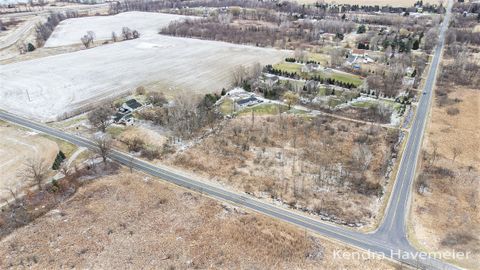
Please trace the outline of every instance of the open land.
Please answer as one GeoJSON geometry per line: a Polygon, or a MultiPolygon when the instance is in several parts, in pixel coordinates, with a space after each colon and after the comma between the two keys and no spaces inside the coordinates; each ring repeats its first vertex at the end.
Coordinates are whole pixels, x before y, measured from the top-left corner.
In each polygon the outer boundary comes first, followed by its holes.
{"type": "Polygon", "coordinates": [[[218,203],[213,200],[179,188],[164,184],[142,174],[132,174],[124,172],[96,180],[81,187],[73,197],[30,224],[18,229],[0,241],[0,265],[2,269],[25,267],[32,269],[57,268],[156,268],[171,269],[200,268],[230,268],[307,269],[355,269],[361,267],[365,269],[395,269],[395,264],[388,261],[373,259],[355,259],[335,260],[333,254],[335,250],[342,252],[353,252],[357,250],[313,235],[307,232],[257,214],[244,211],[232,205],[218,203]]]}
{"type": "Polygon", "coordinates": [[[101,100],[111,99],[125,93],[141,84],[162,81],[163,85],[173,88],[187,90],[193,93],[207,93],[227,86],[233,68],[239,65],[250,65],[256,62],[263,64],[278,62],[286,56],[289,52],[273,49],[260,48],[210,41],[170,37],[157,35],[93,48],[72,53],[52,56],[23,62],[4,65],[0,78],[4,82],[0,91],[0,108],[39,120],[48,121],[77,111],[101,100]]]}
{"type": "Polygon", "coordinates": [[[452,92],[448,94],[449,98],[461,100],[461,101],[446,108],[433,105],[431,120],[426,131],[426,139],[424,143],[424,156],[420,173],[417,180],[416,191],[413,196],[413,205],[411,217],[412,231],[410,236],[420,248],[432,251],[448,251],[455,250],[471,253],[468,258],[454,261],[457,265],[474,270],[479,267],[478,262],[480,258],[480,212],[478,208],[480,193],[480,133],[480,123],[478,119],[480,104],[480,92],[476,89],[470,89],[462,87],[455,87],[452,92]],[[454,115],[446,113],[453,108],[459,109],[459,113],[454,115]],[[454,156],[454,151],[458,151],[458,156],[454,156]]]}
{"type": "Polygon", "coordinates": [[[111,39],[113,31],[120,38],[123,27],[128,27],[133,30],[137,30],[141,36],[150,36],[158,34],[159,30],[173,21],[189,18],[188,16],[147,12],[126,12],[111,16],[98,16],[68,19],[63,21],[57,26],[45,45],[45,47],[53,47],[69,45],[81,43],[80,38],[89,31],[93,31],[96,37],[94,41],[99,42],[102,40],[111,39]]]}
{"type": "Polygon", "coordinates": [[[0,199],[4,199],[10,196],[9,192],[6,188],[10,188],[16,191],[28,185],[22,178],[20,174],[22,171],[22,165],[28,158],[44,159],[47,164],[52,164],[58,152],[58,147],[56,143],[33,132],[23,130],[5,123],[0,123],[0,199]]]}

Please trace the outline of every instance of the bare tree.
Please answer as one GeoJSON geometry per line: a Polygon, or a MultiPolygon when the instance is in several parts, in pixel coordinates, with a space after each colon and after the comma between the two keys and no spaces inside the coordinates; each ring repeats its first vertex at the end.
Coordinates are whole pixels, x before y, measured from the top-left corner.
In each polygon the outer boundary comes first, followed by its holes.
{"type": "Polygon", "coordinates": [[[217,18],[219,23],[226,25],[230,23],[232,19],[232,14],[228,13],[220,13],[217,18]]]}
{"type": "Polygon", "coordinates": [[[331,49],[329,53],[330,55],[330,63],[332,67],[336,67],[341,65],[345,61],[344,54],[345,56],[345,52],[344,49],[341,49],[337,48],[335,49],[331,49]]]}
{"type": "Polygon", "coordinates": [[[140,37],[140,33],[136,30],[133,30],[132,33],[132,38],[135,39],[139,38],[140,37]]]}
{"type": "Polygon", "coordinates": [[[294,53],[294,57],[297,61],[306,62],[308,59],[308,52],[304,49],[297,48],[294,53]]]}
{"type": "Polygon", "coordinates": [[[131,29],[128,27],[123,27],[122,30],[122,36],[124,40],[129,40],[133,38],[133,34],[131,29]]]}
{"type": "Polygon", "coordinates": [[[168,103],[168,101],[165,97],[163,93],[159,92],[149,92],[147,95],[147,100],[153,105],[158,106],[162,106],[167,103],[168,103]]]}
{"type": "Polygon", "coordinates": [[[102,134],[95,137],[94,142],[96,147],[96,151],[102,158],[105,165],[107,162],[107,158],[112,149],[112,141],[109,135],[103,134],[102,134]]]}
{"type": "Polygon", "coordinates": [[[231,77],[232,81],[232,85],[235,87],[240,86],[242,86],[248,76],[248,72],[247,70],[244,66],[240,65],[238,66],[237,66],[233,69],[231,77]]]}
{"type": "Polygon", "coordinates": [[[455,160],[462,152],[462,151],[458,146],[457,148],[456,146],[452,148],[453,160],[454,162],[455,160]]]}
{"type": "Polygon", "coordinates": [[[435,28],[430,28],[425,35],[424,39],[423,37],[424,42],[424,46],[423,47],[425,51],[430,52],[435,46],[437,42],[438,38],[438,27],[433,27],[435,28]]]}
{"type": "Polygon", "coordinates": [[[100,131],[105,132],[107,127],[112,123],[111,117],[114,113],[114,109],[109,106],[102,106],[95,109],[88,114],[88,119],[91,124],[100,131]]]}
{"type": "Polygon", "coordinates": [[[118,41],[118,37],[115,31],[112,31],[112,35],[111,38],[113,42],[117,42],[118,41]]]}
{"type": "MultiPolygon", "coordinates": [[[[19,193],[18,189],[17,189],[13,187],[8,187],[3,189],[7,192],[8,192],[13,199],[15,204],[16,201],[17,203],[18,197],[18,191],[19,193]]],[[[8,205],[9,204],[9,200],[6,198],[5,197],[5,201],[8,205]]]]}
{"type": "Polygon", "coordinates": [[[251,70],[251,74],[252,78],[256,79],[260,77],[262,74],[263,69],[261,64],[259,62],[255,62],[252,67],[251,70]]]}
{"type": "Polygon", "coordinates": [[[366,80],[368,89],[371,90],[375,90],[375,91],[377,94],[380,89],[383,89],[383,80],[381,76],[377,75],[369,75],[366,80]]]}
{"type": "Polygon", "coordinates": [[[24,168],[20,173],[20,176],[25,180],[31,182],[32,184],[37,186],[39,190],[42,190],[43,183],[48,176],[49,168],[44,159],[36,158],[30,158],[25,161],[24,168]]]}
{"type": "Polygon", "coordinates": [[[96,36],[94,32],[92,31],[87,31],[87,34],[82,37],[81,36],[81,41],[85,47],[85,48],[89,48],[91,44],[93,44],[94,39],[96,36]]]}

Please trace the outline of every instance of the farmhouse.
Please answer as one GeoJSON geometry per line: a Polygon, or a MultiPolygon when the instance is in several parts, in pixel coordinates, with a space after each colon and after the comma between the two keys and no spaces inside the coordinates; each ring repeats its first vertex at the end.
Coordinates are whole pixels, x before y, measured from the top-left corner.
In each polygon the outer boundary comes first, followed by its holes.
{"type": "Polygon", "coordinates": [[[142,107],[142,104],[140,103],[135,99],[131,99],[123,103],[122,108],[127,111],[132,112],[136,110],[141,107],[142,107]]]}

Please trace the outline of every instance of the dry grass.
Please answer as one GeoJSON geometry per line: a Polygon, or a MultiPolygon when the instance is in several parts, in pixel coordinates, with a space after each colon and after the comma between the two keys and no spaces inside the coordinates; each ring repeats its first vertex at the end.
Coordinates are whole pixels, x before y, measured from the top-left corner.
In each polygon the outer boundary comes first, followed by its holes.
{"type": "Polygon", "coordinates": [[[124,173],[106,177],[82,187],[72,199],[59,205],[56,209],[3,239],[0,244],[0,269],[16,268],[43,269],[49,268],[132,269],[185,269],[189,268],[232,269],[356,269],[394,269],[393,263],[385,261],[356,259],[335,261],[332,254],[336,250],[343,252],[355,250],[312,235],[291,226],[257,214],[248,213],[235,207],[218,203],[212,200],[184,190],[171,187],[143,175],[124,173]]]}
{"type": "Polygon", "coordinates": [[[261,198],[271,198],[287,204],[294,208],[328,217],[335,222],[357,226],[371,223],[376,217],[382,189],[386,182],[384,175],[386,163],[391,160],[389,136],[384,129],[327,118],[318,118],[312,119],[301,116],[265,116],[261,117],[257,115],[252,128],[250,116],[239,117],[227,122],[221,131],[200,141],[196,146],[167,158],[168,163],[185,168],[261,198]]]}
{"type": "Polygon", "coordinates": [[[0,123],[0,199],[10,198],[9,192],[4,189],[8,188],[12,188],[15,190],[19,190],[29,184],[22,181],[18,173],[22,171],[25,162],[29,158],[45,159],[46,164],[52,164],[58,152],[59,148],[57,144],[54,141],[47,139],[40,135],[17,128],[5,123],[0,123]]]}
{"type": "Polygon", "coordinates": [[[480,124],[478,120],[480,104],[480,91],[472,89],[456,88],[447,95],[452,99],[459,98],[461,102],[441,108],[436,104],[433,109],[430,123],[427,130],[424,145],[426,152],[422,166],[422,174],[417,181],[417,189],[422,181],[428,188],[427,192],[422,195],[415,191],[412,213],[413,237],[424,249],[434,251],[451,251],[452,249],[471,252],[469,259],[453,261],[464,268],[479,269],[480,249],[480,213],[478,207],[480,192],[480,161],[479,157],[480,149],[480,124]],[[431,166],[430,163],[435,149],[434,145],[437,145],[437,159],[431,166]],[[447,111],[453,108],[459,109],[459,114],[448,114],[447,111]],[[458,148],[460,153],[453,161],[453,148],[458,148]]]}
{"type": "MultiPolygon", "coordinates": [[[[377,5],[384,6],[388,5],[396,7],[409,7],[413,6],[416,1],[414,0],[362,0],[361,2],[353,0],[328,0],[324,2],[331,3],[343,4],[360,5],[377,5]]],[[[313,4],[320,1],[316,0],[296,0],[296,2],[308,4],[313,4]]],[[[434,0],[425,0],[424,3],[434,4],[438,4],[438,1],[434,0]]]]}

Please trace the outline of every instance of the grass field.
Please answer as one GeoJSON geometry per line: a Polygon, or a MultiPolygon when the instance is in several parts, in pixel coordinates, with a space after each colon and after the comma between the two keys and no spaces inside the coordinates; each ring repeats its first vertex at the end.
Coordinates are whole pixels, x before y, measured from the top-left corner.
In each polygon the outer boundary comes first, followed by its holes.
{"type": "Polygon", "coordinates": [[[480,104],[480,94],[477,89],[468,89],[456,87],[448,94],[448,98],[462,100],[457,103],[440,108],[436,102],[432,109],[430,123],[428,124],[423,145],[424,157],[419,171],[423,176],[424,182],[429,190],[423,195],[418,193],[418,182],[421,176],[417,176],[416,191],[413,195],[411,217],[412,231],[410,237],[423,249],[436,252],[447,252],[453,249],[471,253],[467,259],[460,258],[453,262],[466,269],[480,269],[480,251],[480,213],[478,209],[480,194],[480,154],[480,133],[480,124],[478,120],[480,104]],[[428,165],[433,154],[435,150],[437,157],[432,165],[428,165]],[[448,109],[457,108],[459,113],[449,114],[448,109]],[[458,149],[458,156],[454,157],[454,149],[458,149]]]}
{"type": "Polygon", "coordinates": [[[355,85],[355,86],[359,86],[362,84],[363,80],[357,76],[352,74],[347,74],[336,72],[334,72],[330,77],[333,79],[347,83],[351,83],[355,85]]]}
{"type": "Polygon", "coordinates": [[[324,66],[328,66],[329,62],[329,56],[325,54],[315,53],[311,53],[308,55],[309,59],[315,61],[324,66]]]}
{"type": "Polygon", "coordinates": [[[113,99],[141,85],[160,82],[165,90],[172,88],[188,91],[193,94],[217,91],[230,85],[231,74],[234,68],[240,65],[249,66],[257,62],[264,65],[278,62],[288,55],[287,51],[231,44],[222,42],[210,41],[156,35],[151,37],[142,37],[138,39],[101,46],[86,50],[4,65],[0,74],[2,85],[0,92],[0,108],[25,116],[40,120],[56,120],[59,116],[92,106],[92,102],[113,99]]]}
{"type": "Polygon", "coordinates": [[[250,115],[252,111],[257,115],[275,115],[279,114],[280,110],[282,112],[287,111],[288,107],[284,105],[276,104],[262,104],[251,107],[248,107],[245,109],[241,111],[240,115],[250,115]]]}
{"type": "Polygon", "coordinates": [[[283,62],[273,65],[273,68],[282,70],[283,71],[294,73],[298,73],[299,74],[301,72],[302,64],[287,62],[283,62]]]}
{"type": "MultiPolygon", "coordinates": [[[[327,72],[314,72],[311,74],[319,75],[324,77],[328,77],[333,79],[347,83],[351,83],[358,87],[364,82],[360,77],[355,75],[332,70],[327,72]]],[[[283,61],[283,62],[273,65],[273,68],[292,73],[303,74],[302,71],[302,64],[296,63],[287,62],[283,61]]]]}

